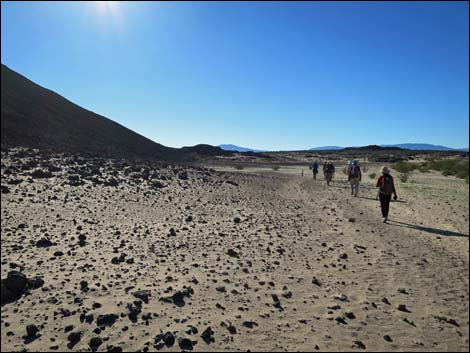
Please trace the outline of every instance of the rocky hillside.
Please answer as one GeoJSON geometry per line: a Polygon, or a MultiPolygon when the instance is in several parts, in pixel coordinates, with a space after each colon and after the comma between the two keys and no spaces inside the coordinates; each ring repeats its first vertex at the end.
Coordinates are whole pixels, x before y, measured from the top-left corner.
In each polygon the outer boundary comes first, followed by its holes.
{"type": "Polygon", "coordinates": [[[186,153],[177,149],[163,146],[144,137],[109,119],[82,108],[54,92],[36,84],[2,64],[1,69],[1,143],[2,147],[22,146],[43,149],[49,149],[58,151],[103,156],[134,157],[146,157],[164,160],[175,160],[184,159],[186,153]]]}

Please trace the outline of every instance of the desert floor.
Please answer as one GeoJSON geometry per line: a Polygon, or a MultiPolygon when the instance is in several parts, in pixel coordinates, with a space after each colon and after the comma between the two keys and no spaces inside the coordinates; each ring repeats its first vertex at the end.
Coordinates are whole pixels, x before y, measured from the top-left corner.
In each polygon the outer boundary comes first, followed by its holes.
{"type": "Polygon", "coordinates": [[[25,160],[3,156],[2,161],[2,182],[10,191],[1,195],[1,276],[4,280],[10,270],[22,271],[28,278],[41,277],[45,284],[1,308],[1,351],[85,351],[93,349],[101,351],[179,351],[183,349],[201,351],[313,351],[370,350],[375,351],[469,351],[469,187],[464,181],[434,173],[412,173],[406,184],[396,180],[399,201],[391,203],[390,224],[383,224],[373,182],[368,174],[379,166],[368,166],[359,198],[352,197],[344,174],[340,170],[329,188],[321,178],[315,182],[307,168],[293,167],[276,170],[249,168],[243,170],[164,167],[147,174],[112,165],[100,166],[100,178],[111,176],[118,182],[107,187],[85,172],[90,164],[54,161],[61,168],[46,178],[33,178],[25,160]],[[36,325],[38,332],[34,337],[25,338],[27,325],[36,325]],[[43,238],[51,240],[50,247],[37,247],[37,241],[43,238]],[[159,335],[168,332],[166,345],[159,335]]]}

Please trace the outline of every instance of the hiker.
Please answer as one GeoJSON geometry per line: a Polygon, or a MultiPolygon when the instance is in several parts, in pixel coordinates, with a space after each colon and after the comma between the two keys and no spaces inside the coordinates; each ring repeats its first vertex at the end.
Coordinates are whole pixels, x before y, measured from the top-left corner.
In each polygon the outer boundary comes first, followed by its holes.
{"type": "Polygon", "coordinates": [[[350,182],[351,190],[351,195],[355,196],[356,197],[358,196],[359,188],[360,181],[362,180],[362,175],[360,167],[357,160],[353,160],[349,166],[347,172],[348,170],[348,181],[350,182]]]}
{"type": "Polygon", "coordinates": [[[319,165],[316,160],[312,163],[311,167],[313,175],[313,179],[316,180],[316,175],[317,177],[319,165]]]}
{"type": "Polygon", "coordinates": [[[380,171],[382,175],[378,179],[376,185],[379,189],[379,196],[381,207],[382,214],[383,218],[383,223],[386,223],[388,219],[389,207],[392,195],[394,195],[394,200],[398,199],[396,191],[394,184],[393,178],[390,174],[389,169],[385,166],[383,166],[380,171]]]}
{"type": "Polygon", "coordinates": [[[329,186],[333,176],[334,172],[335,172],[335,168],[332,162],[325,162],[323,166],[323,169],[324,177],[326,181],[328,186],[329,186]]]}

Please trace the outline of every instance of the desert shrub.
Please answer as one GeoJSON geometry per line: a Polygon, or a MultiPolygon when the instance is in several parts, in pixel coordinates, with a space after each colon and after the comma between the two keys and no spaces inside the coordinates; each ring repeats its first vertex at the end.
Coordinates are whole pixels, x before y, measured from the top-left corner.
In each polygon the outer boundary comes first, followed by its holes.
{"type": "Polygon", "coordinates": [[[427,170],[433,170],[440,171],[443,175],[448,176],[452,175],[463,179],[468,180],[469,174],[469,160],[445,159],[447,160],[433,160],[422,163],[422,169],[427,170]]]}
{"type": "Polygon", "coordinates": [[[402,161],[394,164],[393,167],[396,170],[401,173],[408,173],[414,170],[420,166],[416,163],[413,163],[402,161]]]}
{"type": "Polygon", "coordinates": [[[376,177],[376,173],[373,173],[369,174],[370,179],[375,179],[376,177]]]}
{"type": "Polygon", "coordinates": [[[364,163],[362,166],[362,170],[365,174],[367,171],[367,164],[364,163]]]}
{"type": "Polygon", "coordinates": [[[238,170],[243,170],[244,168],[244,166],[240,164],[235,164],[233,167],[238,170]]]}
{"type": "Polygon", "coordinates": [[[418,168],[419,171],[423,173],[426,173],[430,171],[429,166],[428,167],[427,163],[422,163],[418,168]]]}
{"type": "Polygon", "coordinates": [[[401,182],[405,183],[407,182],[409,178],[409,174],[407,173],[400,173],[402,174],[398,174],[400,175],[398,176],[401,182]]]}
{"type": "Polygon", "coordinates": [[[343,173],[346,175],[348,175],[348,170],[347,172],[348,167],[344,167],[343,169],[343,173]]]}
{"type": "Polygon", "coordinates": [[[276,171],[279,170],[280,166],[279,168],[279,165],[273,165],[271,168],[276,171]]]}

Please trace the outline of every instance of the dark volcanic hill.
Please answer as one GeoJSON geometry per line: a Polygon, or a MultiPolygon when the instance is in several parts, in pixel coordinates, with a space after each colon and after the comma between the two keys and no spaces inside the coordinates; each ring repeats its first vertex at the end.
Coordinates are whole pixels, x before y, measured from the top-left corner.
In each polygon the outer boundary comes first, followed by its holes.
{"type": "Polygon", "coordinates": [[[1,147],[8,147],[21,146],[72,153],[79,153],[104,156],[153,158],[164,160],[182,160],[190,151],[185,152],[175,148],[169,148],[154,142],[109,119],[82,108],[54,92],[36,84],[2,64],[1,69],[1,147]]]}
{"type": "Polygon", "coordinates": [[[375,145],[367,145],[369,146],[353,147],[348,147],[343,149],[343,151],[347,152],[350,151],[403,151],[403,149],[398,147],[386,147],[375,145]]]}

